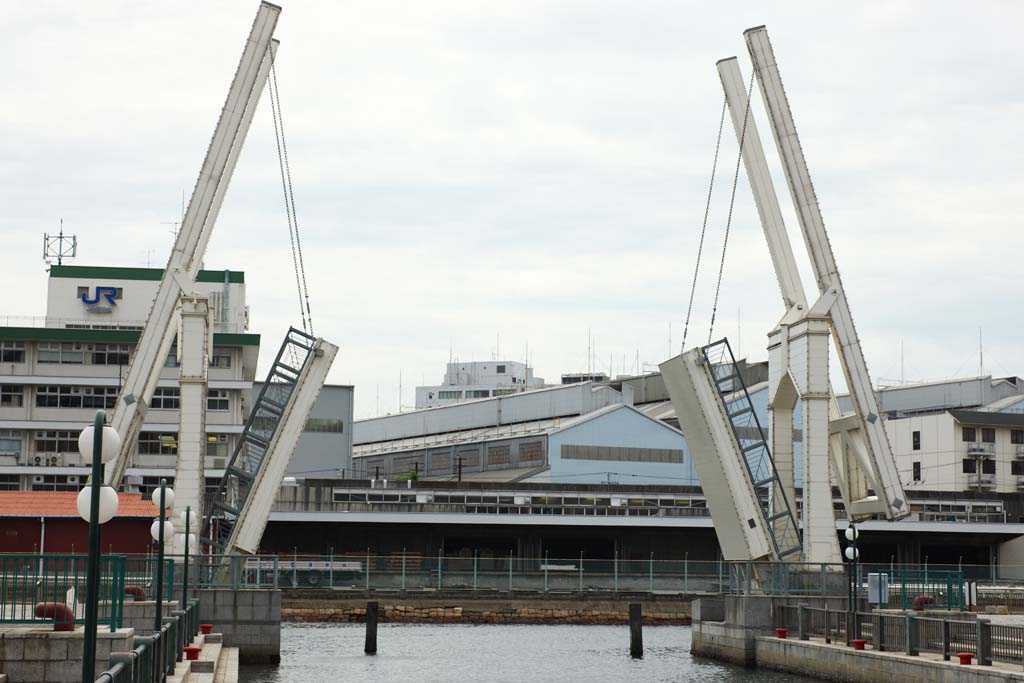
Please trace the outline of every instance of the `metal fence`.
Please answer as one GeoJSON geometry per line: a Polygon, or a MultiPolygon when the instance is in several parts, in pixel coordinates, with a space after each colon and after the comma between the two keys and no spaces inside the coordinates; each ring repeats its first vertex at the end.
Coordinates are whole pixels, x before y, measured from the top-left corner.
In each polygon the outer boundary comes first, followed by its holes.
{"type": "Polygon", "coordinates": [[[921,616],[913,611],[900,613],[876,611],[856,614],[801,605],[776,605],[775,610],[777,626],[788,629],[790,637],[805,639],[818,636],[828,642],[847,642],[847,629],[853,638],[855,633],[874,650],[899,652],[912,656],[927,652],[939,654],[946,660],[959,653],[971,653],[980,665],[996,662],[1024,665],[1024,626],[994,624],[987,620],[970,618],[965,615],[963,619],[939,619],[921,616]]]}
{"type": "MultiPolygon", "coordinates": [[[[156,580],[158,557],[154,556],[130,556],[126,557],[125,587],[137,586],[143,590],[147,599],[156,600],[156,580]]],[[[163,576],[163,599],[169,601],[173,599],[175,587],[174,582],[174,571],[175,561],[173,557],[165,556],[163,576]]]]}
{"type": "Polygon", "coordinates": [[[881,572],[889,577],[889,600],[886,606],[903,610],[912,609],[947,609],[962,610],[965,606],[964,580],[962,572],[930,569],[898,569],[881,572]]]}
{"type": "MultiPolygon", "coordinates": [[[[87,555],[75,555],[1,554],[0,559],[0,623],[84,623],[87,564],[87,555]],[[48,604],[50,608],[37,613],[37,606],[48,604]]],[[[126,581],[127,559],[122,556],[109,555],[100,557],[98,624],[108,626],[112,632],[121,626],[126,581]]]]}
{"type": "Polygon", "coordinates": [[[184,610],[174,611],[170,617],[164,618],[164,624],[160,631],[148,636],[135,635],[135,646],[131,653],[112,654],[110,660],[110,668],[100,674],[95,683],[161,683],[174,673],[176,662],[181,662],[184,648],[192,642],[199,631],[198,600],[191,600],[184,610]]]}

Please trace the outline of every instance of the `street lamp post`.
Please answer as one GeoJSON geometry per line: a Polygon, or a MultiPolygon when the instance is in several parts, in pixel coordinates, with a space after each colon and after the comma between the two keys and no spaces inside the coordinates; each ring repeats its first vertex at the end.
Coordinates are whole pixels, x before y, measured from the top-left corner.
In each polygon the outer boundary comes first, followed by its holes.
{"type": "Polygon", "coordinates": [[[845,531],[845,537],[851,543],[845,550],[845,556],[850,561],[852,590],[852,603],[851,607],[852,617],[852,628],[853,632],[850,640],[859,639],[860,635],[859,623],[857,617],[857,610],[859,602],[859,580],[858,569],[859,551],[857,548],[857,540],[860,534],[852,522],[845,531]]]}
{"type": "Polygon", "coordinates": [[[153,490],[152,499],[158,508],[158,519],[151,527],[151,534],[158,545],[158,555],[156,571],[156,581],[155,598],[156,604],[154,630],[158,634],[162,627],[163,589],[163,569],[166,541],[170,538],[173,542],[174,534],[173,524],[166,519],[166,510],[172,506],[174,501],[174,491],[166,486],[166,479],[161,478],[159,489],[153,490]]]}
{"type": "Polygon", "coordinates": [[[100,525],[112,518],[116,513],[118,505],[117,494],[112,488],[103,484],[104,474],[103,463],[115,457],[120,449],[120,438],[114,429],[105,425],[106,414],[101,410],[96,413],[92,427],[84,428],[79,437],[78,444],[83,460],[90,461],[92,469],[90,483],[79,492],[76,503],[80,516],[89,523],[89,535],[86,586],[86,607],[83,649],[82,683],[92,683],[95,679],[96,642],[98,622],[98,603],[101,537],[100,525]]]}
{"type": "Polygon", "coordinates": [[[190,506],[186,506],[185,512],[181,513],[184,529],[184,533],[182,538],[183,548],[183,576],[182,599],[182,609],[187,607],[189,596],[189,556],[192,539],[190,529],[198,524],[198,516],[192,511],[190,506]]]}

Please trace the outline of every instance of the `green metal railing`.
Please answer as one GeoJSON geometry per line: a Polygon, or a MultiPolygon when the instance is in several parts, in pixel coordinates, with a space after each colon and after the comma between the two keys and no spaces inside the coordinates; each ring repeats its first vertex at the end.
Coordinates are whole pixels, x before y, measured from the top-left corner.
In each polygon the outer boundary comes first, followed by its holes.
{"type": "Polygon", "coordinates": [[[95,683],[161,683],[174,673],[176,662],[181,662],[184,647],[193,642],[199,631],[198,600],[191,600],[183,611],[176,611],[169,617],[164,619],[164,624],[160,631],[148,636],[135,635],[135,646],[131,653],[111,655],[110,668],[100,674],[95,683]]]}
{"type": "MultiPolygon", "coordinates": [[[[126,560],[126,567],[125,586],[139,586],[145,591],[146,599],[155,600],[156,596],[156,569],[158,560],[157,556],[128,556],[126,560]]],[[[175,587],[174,582],[174,559],[170,557],[165,557],[163,576],[163,600],[168,601],[173,600],[175,587]]]]}
{"type": "MultiPolygon", "coordinates": [[[[75,555],[1,554],[0,559],[0,624],[27,623],[84,623],[84,607],[86,584],[87,555],[75,555]],[[56,611],[56,618],[37,616],[36,606],[41,603],[57,603],[66,605],[70,612],[56,611]]],[[[127,558],[115,555],[100,557],[99,598],[98,624],[108,626],[112,632],[122,625],[127,558]]]]}
{"type": "Polygon", "coordinates": [[[962,572],[930,569],[895,569],[884,572],[889,576],[889,598],[888,606],[905,610],[912,609],[934,609],[963,610],[965,606],[964,579],[962,572]]]}

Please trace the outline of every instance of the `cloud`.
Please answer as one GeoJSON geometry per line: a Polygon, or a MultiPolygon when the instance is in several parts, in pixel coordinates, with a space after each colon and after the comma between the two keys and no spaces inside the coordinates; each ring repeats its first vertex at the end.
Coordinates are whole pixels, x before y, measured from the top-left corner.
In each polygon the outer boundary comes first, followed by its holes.
{"type": "MultiPolygon", "coordinates": [[[[986,371],[1021,373],[1017,263],[1024,243],[1017,204],[1022,151],[1014,136],[1024,103],[1014,84],[1024,75],[1015,26],[1024,12],[1016,3],[903,2],[848,6],[642,2],[405,3],[352,1],[343,4],[287,1],[280,21],[278,73],[316,331],[343,346],[330,381],[357,385],[357,415],[383,410],[397,410],[399,370],[405,404],[412,403],[414,384],[439,382],[450,348],[462,359],[529,355],[546,378],[587,368],[588,329],[597,342],[592,364],[605,371],[631,371],[678,351],[694,267],[722,97],[714,63],[735,53],[749,76],[742,29],[768,24],[867,358],[876,379],[900,370],[911,380],[975,372],[978,329],[984,329],[986,371]]],[[[84,4],[15,3],[0,54],[10,66],[0,118],[0,243],[7,258],[0,283],[20,296],[8,299],[5,314],[38,315],[45,309],[44,274],[37,256],[40,232],[55,230],[59,219],[80,238],[82,264],[141,265],[166,261],[183,191],[189,195],[257,4],[249,1],[176,6],[121,2],[84,4]]],[[[270,113],[263,97],[205,258],[212,268],[245,269],[255,329],[264,334],[263,366],[298,313],[270,113]]],[[[741,173],[714,333],[737,336],[744,353],[763,359],[765,336],[783,312],[746,179],[741,173]]],[[[726,129],[688,343],[707,339],[736,150],[734,135],[726,129]]],[[[813,283],[763,110],[754,106],[809,295],[813,283]]]]}

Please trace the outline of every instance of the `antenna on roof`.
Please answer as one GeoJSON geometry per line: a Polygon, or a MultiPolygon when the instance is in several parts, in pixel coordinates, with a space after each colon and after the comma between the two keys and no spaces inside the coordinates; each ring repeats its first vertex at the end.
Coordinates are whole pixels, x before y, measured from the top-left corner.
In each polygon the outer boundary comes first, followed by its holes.
{"type": "Polygon", "coordinates": [[[62,265],[63,258],[72,259],[77,256],[77,237],[74,235],[65,236],[63,233],[63,220],[61,217],[60,224],[59,234],[54,236],[44,233],[44,242],[43,259],[49,268],[55,259],[58,266],[62,265]]]}

